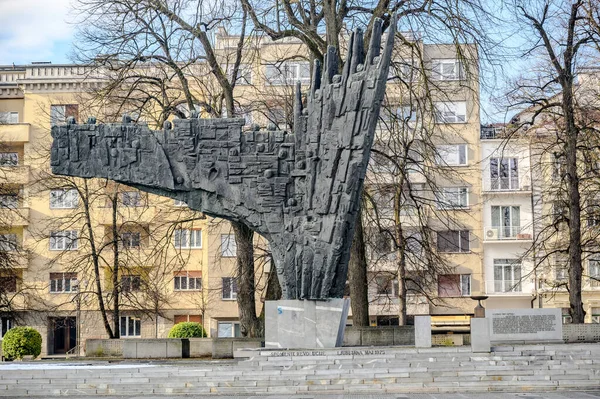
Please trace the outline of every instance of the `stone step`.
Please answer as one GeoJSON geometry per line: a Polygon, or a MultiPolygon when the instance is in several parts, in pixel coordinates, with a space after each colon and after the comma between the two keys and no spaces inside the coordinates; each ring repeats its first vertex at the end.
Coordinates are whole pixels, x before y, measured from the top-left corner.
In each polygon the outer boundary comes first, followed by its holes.
{"type": "Polygon", "coordinates": [[[426,350],[411,348],[383,348],[376,354],[362,348],[342,348],[342,353],[331,350],[300,354],[295,351],[277,351],[282,356],[273,356],[273,351],[255,351],[250,359],[227,363],[203,362],[128,365],[92,363],[72,368],[43,368],[43,363],[34,363],[36,368],[0,366],[0,396],[20,396],[25,397],[71,395],[190,395],[219,394],[226,395],[269,394],[273,395],[319,393],[344,394],[355,392],[370,394],[504,391],[509,392],[523,392],[533,390],[600,389],[600,346],[592,344],[564,345],[497,346],[491,354],[472,354],[466,348],[433,348],[426,350]]]}

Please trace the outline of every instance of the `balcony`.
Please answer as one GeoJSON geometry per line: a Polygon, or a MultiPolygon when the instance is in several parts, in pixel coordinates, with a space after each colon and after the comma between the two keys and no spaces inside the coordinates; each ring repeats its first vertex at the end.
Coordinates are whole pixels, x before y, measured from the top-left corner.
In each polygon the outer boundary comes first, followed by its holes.
{"type": "Polygon", "coordinates": [[[517,177],[497,177],[493,178],[489,177],[485,177],[483,183],[483,193],[509,193],[513,194],[521,192],[522,193],[531,193],[531,187],[530,182],[528,178],[524,178],[520,179],[517,177]]]}
{"type": "Polygon", "coordinates": [[[0,142],[6,142],[17,143],[29,142],[30,136],[30,124],[24,123],[19,124],[6,124],[0,125],[0,142]]]}
{"type": "Polygon", "coordinates": [[[505,135],[506,130],[505,127],[487,126],[480,126],[480,139],[484,140],[497,139],[502,139],[506,138],[506,133],[505,135]]]}
{"type": "Polygon", "coordinates": [[[0,208],[0,225],[17,226],[29,226],[29,208],[0,208]]]}
{"type": "Polygon", "coordinates": [[[29,166],[4,166],[0,168],[0,181],[12,184],[20,185],[24,185],[29,183],[29,166]]]}
{"type": "Polygon", "coordinates": [[[532,241],[532,234],[530,228],[526,228],[521,226],[486,226],[484,229],[484,242],[513,241],[532,241]]]}
{"type": "Polygon", "coordinates": [[[522,287],[523,283],[521,279],[517,280],[485,280],[485,291],[487,295],[502,296],[529,296],[529,293],[523,292],[522,287]]]}

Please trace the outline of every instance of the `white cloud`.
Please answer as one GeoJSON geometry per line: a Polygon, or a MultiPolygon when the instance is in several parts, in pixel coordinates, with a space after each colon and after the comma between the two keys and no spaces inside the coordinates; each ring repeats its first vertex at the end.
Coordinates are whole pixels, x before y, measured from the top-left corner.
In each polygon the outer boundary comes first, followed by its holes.
{"type": "Polygon", "coordinates": [[[33,61],[41,61],[64,62],[71,43],[74,26],[68,23],[70,8],[70,0],[0,0],[0,64],[18,64],[29,63],[33,61]]]}

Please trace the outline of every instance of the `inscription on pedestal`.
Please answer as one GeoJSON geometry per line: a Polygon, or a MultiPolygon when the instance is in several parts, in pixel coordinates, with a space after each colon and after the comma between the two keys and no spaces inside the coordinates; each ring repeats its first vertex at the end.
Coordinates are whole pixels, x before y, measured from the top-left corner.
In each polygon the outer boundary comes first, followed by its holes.
{"type": "Polygon", "coordinates": [[[561,309],[507,309],[505,310],[489,310],[490,330],[490,335],[491,341],[531,341],[562,340],[562,330],[561,309]]]}

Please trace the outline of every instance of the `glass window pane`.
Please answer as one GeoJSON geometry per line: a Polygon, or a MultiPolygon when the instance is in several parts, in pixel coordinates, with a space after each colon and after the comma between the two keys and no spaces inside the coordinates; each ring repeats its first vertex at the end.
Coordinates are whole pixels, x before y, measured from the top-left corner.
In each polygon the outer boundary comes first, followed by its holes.
{"type": "Polygon", "coordinates": [[[127,334],[127,318],[125,317],[121,317],[120,320],[120,335],[122,336],[126,336],[127,334]]]}
{"type": "Polygon", "coordinates": [[[232,323],[228,323],[220,322],[218,324],[218,337],[232,337],[232,323]]]}

